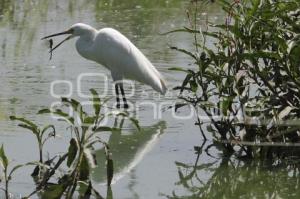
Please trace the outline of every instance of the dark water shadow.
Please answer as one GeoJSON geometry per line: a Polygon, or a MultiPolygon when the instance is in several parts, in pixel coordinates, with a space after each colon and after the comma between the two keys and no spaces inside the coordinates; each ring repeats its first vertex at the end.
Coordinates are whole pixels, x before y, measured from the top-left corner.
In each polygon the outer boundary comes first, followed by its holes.
{"type": "Polygon", "coordinates": [[[211,158],[210,160],[204,161],[200,158],[206,153],[202,153],[197,155],[195,163],[193,164],[181,162],[175,162],[178,169],[178,175],[179,179],[176,183],[175,181],[176,189],[174,190],[183,189],[186,194],[178,194],[175,190],[170,194],[161,194],[169,199],[208,198],[218,199],[222,198],[299,198],[300,196],[299,166],[300,166],[299,160],[291,162],[283,162],[279,164],[270,164],[265,161],[244,159],[240,160],[235,157],[225,157],[211,158]],[[204,176],[208,176],[205,180],[204,176]]]}

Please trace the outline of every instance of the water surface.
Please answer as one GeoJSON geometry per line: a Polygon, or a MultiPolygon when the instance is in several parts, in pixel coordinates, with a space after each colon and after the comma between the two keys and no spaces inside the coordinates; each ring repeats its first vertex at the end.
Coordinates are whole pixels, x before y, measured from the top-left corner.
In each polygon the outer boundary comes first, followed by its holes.
{"type": "MultiPolygon", "coordinates": [[[[173,0],[164,1],[156,0],[151,1],[145,0],[86,1],[82,0],[56,1],[37,0],[33,1],[17,1],[0,0],[0,44],[1,48],[0,71],[0,143],[4,144],[9,157],[16,163],[24,163],[38,159],[37,147],[32,135],[28,133],[9,120],[9,115],[17,115],[24,116],[42,125],[55,123],[58,127],[61,137],[50,141],[46,147],[50,154],[63,153],[67,148],[67,140],[69,135],[64,126],[48,117],[34,114],[40,109],[47,107],[60,99],[51,96],[50,91],[51,82],[58,80],[66,80],[72,83],[72,89],[65,85],[61,85],[55,88],[56,95],[71,93],[71,96],[81,101],[88,100],[77,95],[79,91],[87,95],[89,88],[94,88],[101,94],[106,88],[101,78],[93,77],[82,78],[80,90],[77,85],[77,80],[80,74],[87,73],[98,73],[110,75],[108,71],[97,64],[82,58],[77,54],[74,44],[75,40],[67,42],[54,52],[53,59],[49,61],[48,43],[39,39],[44,36],[53,33],[63,31],[75,23],[82,22],[89,24],[97,28],[110,27],[116,28],[129,38],[152,62],[165,77],[169,88],[179,85],[183,78],[183,74],[169,71],[168,68],[176,66],[191,67],[192,62],[185,56],[169,49],[167,45],[173,45],[192,50],[192,38],[184,34],[178,34],[167,36],[159,35],[164,32],[187,25],[186,15],[187,1],[173,0]]],[[[181,198],[253,198],[273,198],[286,196],[291,192],[295,192],[290,197],[297,197],[296,185],[300,182],[287,170],[278,170],[274,171],[256,166],[232,166],[231,161],[221,159],[217,149],[212,148],[210,152],[218,159],[210,157],[206,154],[201,155],[196,167],[193,166],[197,156],[194,152],[194,146],[201,145],[203,140],[192,119],[184,120],[175,119],[168,111],[162,113],[160,118],[154,117],[152,107],[144,105],[137,111],[137,115],[143,128],[142,132],[138,132],[131,124],[125,123],[125,131],[104,135],[111,146],[116,168],[116,178],[112,188],[114,198],[181,198]],[[273,194],[273,179],[282,179],[282,185],[280,180],[275,180],[275,185],[279,187],[273,194]]],[[[176,100],[176,93],[169,92],[166,97],[159,97],[150,87],[136,83],[136,94],[128,99],[133,103],[137,104],[147,101],[154,102],[162,107],[166,107],[176,100]]],[[[14,194],[27,194],[34,189],[33,183],[29,175],[30,167],[16,173],[11,185],[11,189],[14,194]]],[[[210,20],[224,20],[219,7],[212,4],[202,9],[208,16],[210,20]]],[[[99,184],[98,189],[105,195],[106,189],[102,166],[94,171],[94,180],[99,184]]],[[[109,75],[109,80],[107,95],[112,96],[112,82],[109,75]]],[[[100,148],[97,154],[99,162],[103,162],[103,152],[100,148]]],[[[186,110],[179,113],[183,116],[190,112],[186,110]]]]}

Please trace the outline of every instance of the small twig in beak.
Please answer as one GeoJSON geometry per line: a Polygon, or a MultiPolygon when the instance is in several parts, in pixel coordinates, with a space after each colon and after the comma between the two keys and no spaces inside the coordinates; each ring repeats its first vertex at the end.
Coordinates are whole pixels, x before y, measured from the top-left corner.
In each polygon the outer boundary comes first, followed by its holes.
{"type": "Polygon", "coordinates": [[[53,40],[51,39],[49,40],[50,52],[50,59],[49,60],[53,59],[52,58],[52,54],[53,40]]]}
{"type": "Polygon", "coordinates": [[[69,36],[56,45],[55,47],[50,49],[49,53],[51,53],[58,47],[63,43],[68,40],[72,37],[72,36],[73,35],[69,36]]]}

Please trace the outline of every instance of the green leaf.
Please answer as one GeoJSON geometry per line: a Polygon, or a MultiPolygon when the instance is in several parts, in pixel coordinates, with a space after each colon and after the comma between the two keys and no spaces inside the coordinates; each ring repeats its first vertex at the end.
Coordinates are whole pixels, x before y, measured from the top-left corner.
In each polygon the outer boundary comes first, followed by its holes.
{"type": "Polygon", "coordinates": [[[232,96],[228,97],[224,97],[221,102],[221,107],[223,115],[227,116],[228,111],[230,111],[233,98],[232,96]]]}
{"type": "MultiPolygon", "coordinates": [[[[189,105],[186,103],[176,103],[174,106],[174,111],[177,112],[177,110],[178,110],[183,107],[189,105]]],[[[173,108],[173,106],[169,107],[172,108],[173,108]]]]}
{"type": "Polygon", "coordinates": [[[181,32],[194,33],[200,33],[200,31],[198,30],[194,30],[187,27],[183,27],[185,28],[177,29],[163,33],[161,33],[161,35],[165,35],[173,33],[181,32]]]}
{"type": "Polygon", "coordinates": [[[90,89],[91,94],[92,92],[93,98],[93,104],[95,115],[98,116],[100,112],[101,104],[101,99],[100,99],[98,94],[96,90],[94,89],[90,89]]]}
{"type": "Polygon", "coordinates": [[[94,124],[94,123],[96,119],[96,117],[92,116],[93,117],[88,117],[84,118],[84,124],[86,125],[90,125],[94,124]]]}
{"type": "Polygon", "coordinates": [[[94,199],[104,199],[99,193],[98,191],[93,188],[91,181],[88,182],[78,181],[79,189],[80,198],[85,199],[91,198],[90,197],[92,193],[94,197],[96,198],[94,199]]]}
{"type": "Polygon", "coordinates": [[[8,159],[5,153],[3,145],[3,143],[0,149],[0,159],[2,164],[5,170],[6,168],[7,170],[8,164],[8,159]]]}
{"type": "Polygon", "coordinates": [[[46,187],[44,192],[42,192],[42,194],[41,199],[61,199],[64,192],[66,188],[67,187],[63,184],[51,184],[46,187]]]}
{"type": "Polygon", "coordinates": [[[70,144],[68,150],[67,166],[70,167],[72,164],[77,154],[78,149],[78,145],[76,140],[77,139],[73,138],[70,140],[70,144]]]}
{"type": "Polygon", "coordinates": [[[23,123],[24,124],[19,124],[19,126],[30,130],[31,131],[35,134],[39,134],[39,130],[37,125],[30,121],[22,117],[10,116],[10,119],[14,121],[19,121],[23,123]]]}
{"type": "MultiPolygon", "coordinates": [[[[102,197],[98,191],[92,187],[93,194],[96,199],[104,199],[104,197],[102,197]]],[[[108,199],[108,198],[107,197],[107,199],[108,199]]]]}
{"type": "Polygon", "coordinates": [[[107,170],[107,185],[110,186],[113,178],[114,171],[113,160],[112,160],[110,155],[107,155],[107,160],[106,164],[107,170]]]}
{"type": "Polygon", "coordinates": [[[78,181],[78,184],[77,182],[79,189],[78,187],[79,198],[84,198],[85,194],[88,190],[89,188],[89,184],[86,182],[82,181],[78,181]]]}
{"type": "Polygon", "coordinates": [[[60,110],[58,110],[52,113],[58,115],[56,116],[61,116],[62,118],[63,119],[70,123],[74,125],[74,118],[70,116],[68,115],[70,114],[65,113],[60,110]]]}
{"type": "Polygon", "coordinates": [[[54,110],[56,111],[51,111],[51,113],[57,116],[59,116],[66,121],[74,125],[74,118],[70,116],[68,116],[70,115],[66,113],[59,109],[54,110]]]}
{"type": "Polygon", "coordinates": [[[90,199],[92,192],[91,180],[90,182],[89,180],[89,184],[84,194],[83,198],[86,199],[90,199]]]}
{"type": "Polygon", "coordinates": [[[80,174],[79,176],[79,180],[84,181],[88,180],[89,178],[90,170],[88,160],[85,154],[83,154],[83,155],[80,166],[79,167],[80,174]]]}
{"type": "Polygon", "coordinates": [[[49,133],[49,136],[51,136],[55,137],[56,133],[55,126],[53,125],[48,125],[44,127],[41,133],[41,136],[43,136],[43,135],[48,129],[52,129],[52,132],[49,133]]]}
{"type": "Polygon", "coordinates": [[[11,177],[14,172],[20,168],[24,166],[25,165],[17,165],[13,167],[9,174],[9,177],[11,177]]]}
{"type": "Polygon", "coordinates": [[[178,51],[183,53],[191,57],[195,60],[197,61],[198,60],[196,56],[194,56],[196,55],[191,52],[187,50],[183,49],[173,46],[171,46],[170,49],[178,51]]]}
{"type": "Polygon", "coordinates": [[[215,131],[214,130],[212,126],[213,125],[207,125],[207,131],[211,133],[215,131]]]}
{"type": "Polygon", "coordinates": [[[84,154],[88,162],[89,166],[89,168],[95,168],[97,163],[96,158],[95,154],[94,156],[93,154],[91,150],[92,149],[86,148],[84,150],[84,154]]]}
{"type": "Polygon", "coordinates": [[[177,71],[189,73],[189,71],[183,68],[179,67],[170,67],[172,68],[168,68],[168,70],[175,71],[177,71]]]}
{"type": "Polygon", "coordinates": [[[281,120],[287,116],[288,116],[291,111],[293,110],[293,108],[289,106],[288,106],[284,108],[278,115],[279,120],[281,120]]]}
{"type": "Polygon", "coordinates": [[[40,133],[38,131],[31,126],[24,124],[18,124],[18,126],[19,126],[26,129],[30,130],[33,134],[37,135],[40,133]]]}
{"type": "Polygon", "coordinates": [[[140,122],[136,119],[131,117],[129,118],[130,120],[135,126],[138,130],[139,132],[141,129],[139,123],[140,122]]]}
{"type": "Polygon", "coordinates": [[[37,125],[36,125],[32,122],[26,119],[21,117],[11,116],[10,117],[11,120],[15,120],[20,121],[29,125],[35,128],[38,128],[37,125]]]}
{"type": "Polygon", "coordinates": [[[47,108],[39,110],[37,114],[40,114],[51,113],[50,109],[47,108]]]}
{"type": "Polygon", "coordinates": [[[180,94],[181,93],[182,93],[185,87],[189,82],[192,77],[192,74],[188,73],[190,74],[187,74],[181,86],[180,94]]]}
{"type": "Polygon", "coordinates": [[[93,131],[97,132],[108,131],[113,131],[113,128],[106,126],[101,126],[97,128],[93,131]]]}
{"type": "Polygon", "coordinates": [[[74,111],[78,112],[80,111],[79,108],[81,105],[79,102],[74,99],[71,99],[63,97],[62,99],[61,97],[61,101],[66,104],[71,105],[74,111]]]}
{"type": "Polygon", "coordinates": [[[48,113],[46,114],[50,113],[60,117],[66,121],[72,124],[74,124],[74,118],[70,116],[68,116],[70,115],[64,112],[60,109],[51,110],[49,109],[41,109],[43,110],[39,110],[38,113],[39,114],[44,114],[48,113]]]}
{"type": "Polygon", "coordinates": [[[214,38],[219,39],[220,35],[218,32],[213,32],[203,31],[203,33],[202,31],[203,35],[209,36],[214,38]]]}
{"type": "MultiPolygon", "coordinates": [[[[113,193],[111,187],[109,186],[108,188],[107,186],[106,199],[113,199],[114,197],[113,198],[113,193]]],[[[98,198],[97,197],[97,199],[98,199],[98,198]]]]}
{"type": "Polygon", "coordinates": [[[190,83],[189,81],[192,92],[194,92],[194,94],[197,90],[198,86],[194,78],[192,81],[191,79],[190,83]]]}

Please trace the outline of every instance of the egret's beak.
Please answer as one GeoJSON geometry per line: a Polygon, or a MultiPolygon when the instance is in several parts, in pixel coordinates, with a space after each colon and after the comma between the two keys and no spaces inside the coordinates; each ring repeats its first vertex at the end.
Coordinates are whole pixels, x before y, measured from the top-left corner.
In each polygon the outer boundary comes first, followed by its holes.
{"type": "Polygon", "coordinates": [[[67,34],[72,34],[70,35],[55,46],[54,48],[50,49],[49,53],[50,52],[51,53],[58,47],[63,43],[68,40],[72,38],[73,37],[72,33],[73,35],[73,29],[69,29],[69,30],[62,32],[58,33],[43,37],[42,40],[53,37],[67,34]]]}
{"type": "Polygon", "coordinates": [[[73,34],[73,29],[69,29],[69,30],[62,32],[58,33],[43,37],[42,40],[53,37],[66,34],[73,34]]]}

